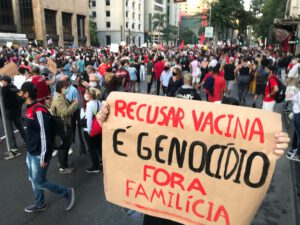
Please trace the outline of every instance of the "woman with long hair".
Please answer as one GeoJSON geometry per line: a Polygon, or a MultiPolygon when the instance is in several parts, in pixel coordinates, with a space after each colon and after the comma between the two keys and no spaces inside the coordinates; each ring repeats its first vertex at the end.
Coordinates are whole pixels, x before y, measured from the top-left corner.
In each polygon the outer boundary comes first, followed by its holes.
{"type": "Polygon", "coordinates": [[[180,68],[178,67],[173,67],[172,72],[172,76],[169,80],[169,83],[166,91],[166,95],[170,97],[175,97],[175,94],[176,92],[183,84],[182,72],[180,68]]]}
{"type": "Polygon", "coordinates": [[[92,136],[91,135],[92,126],[94,118],[100,109],[101,107],[101,102],[96,99],[100,98],[101,94],[100,90],[94,88],[88,87],[85,92],[84,97],[87,103],[86,108],[85,114],[86,120],[86,126],[84,129],[84,134],[88,147],[89,150],[92,163],[92,166],[85,171],[88,173],[96,173],[100,172],[100,162],[102,165],[102,135],[92,136]]]}

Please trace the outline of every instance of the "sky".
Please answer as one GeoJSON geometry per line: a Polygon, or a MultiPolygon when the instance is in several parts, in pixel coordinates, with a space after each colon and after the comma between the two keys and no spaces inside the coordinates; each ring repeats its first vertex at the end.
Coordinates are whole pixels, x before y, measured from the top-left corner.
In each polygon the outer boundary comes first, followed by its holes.
{"type": "MultiPolygon", "coordinates": [[[[250,9],[250,5],[252,0],[244,0],[244,6],[246,10],[249,10],[250,9]]],[[[195,6],[196,7],[198,3],[199,0],[187,0],[188,4],[192,6],[195,6]]]]}

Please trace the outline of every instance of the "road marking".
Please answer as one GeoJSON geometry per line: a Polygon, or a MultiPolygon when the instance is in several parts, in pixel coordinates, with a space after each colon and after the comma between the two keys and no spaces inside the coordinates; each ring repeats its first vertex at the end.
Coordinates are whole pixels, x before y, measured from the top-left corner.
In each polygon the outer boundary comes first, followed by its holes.
{"type": "MultiPolygon", "coordinates": [[[[0,139],[2,140],[6,139],[6,136],[2,136],[0,139]]],[[[20,130],[15,130],[14,133],[18,133],[19,131],[20,130]]],[[[24,129],[27,129],[27,127],[24,127],[24,129]]]]}

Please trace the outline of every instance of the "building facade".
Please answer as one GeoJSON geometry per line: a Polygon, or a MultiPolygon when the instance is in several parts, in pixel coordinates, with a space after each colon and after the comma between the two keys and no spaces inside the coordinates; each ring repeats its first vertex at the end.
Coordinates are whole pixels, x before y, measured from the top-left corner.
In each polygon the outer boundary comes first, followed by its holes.
{"type": "Polygon", "coordinates": [[[6,0],[4,1],[0,1],[0,32],[26,34],[28,41],[37,41],[40,45],[47,46],[48,42],[52,46],[81,46],[90,45],[89,24],[89,0],[67,0],[63,1],[43,0],[6,0]]]}
{"type": "Polygon", "coordinates": [[[127,44],[131,44],[135,45],[140,46],[144,44],[144,5],[145,0],[91,0],[91,14],[93,18],[97,25],[98,38],[101,46],[109,45],[112,43],[116,43],[118,44],[123,41],[126,41],[127,44]]]}

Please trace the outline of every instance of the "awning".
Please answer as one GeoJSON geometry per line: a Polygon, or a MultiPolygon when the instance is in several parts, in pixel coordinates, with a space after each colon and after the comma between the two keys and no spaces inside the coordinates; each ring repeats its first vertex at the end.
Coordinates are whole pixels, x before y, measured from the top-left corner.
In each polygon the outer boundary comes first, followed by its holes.
{"type": "Polygon", "coordinates": [[[14,44],[18,44],[24,46],[24,45],[28,45],[28,40],[26,36],[26,34],[12,33],[1,33],[0,31],[0,45],[6,45],[8,41],[9,42],[12,42],[14,44]]]}

